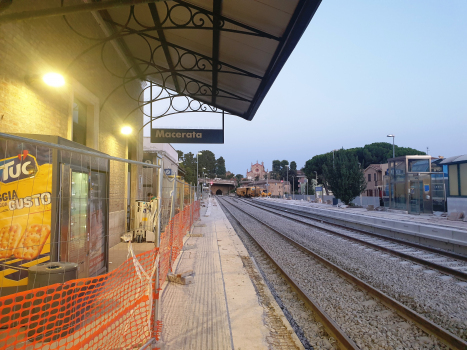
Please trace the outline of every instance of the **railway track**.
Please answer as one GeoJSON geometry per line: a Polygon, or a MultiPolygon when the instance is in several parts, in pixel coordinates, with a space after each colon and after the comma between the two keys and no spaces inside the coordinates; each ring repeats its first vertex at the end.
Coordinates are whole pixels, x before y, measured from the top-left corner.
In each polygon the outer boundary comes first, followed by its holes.
{"type": "MultiPolygon", "coordinates": [[[[424,338],[418,333],[420,329],[436,337],[437,341],[454,349],[467,349],[467,343],[460,338],[414,311],[350,273],[317,254],[267,223],[244,210],[236,203],[230,200],[223,199],[219,201],[225,209],[230,211],[244,229],[280,268],[297,289],[303,297],[308,299],[307,305],[314,305],[315,312],[321,312],[319,317],[324,319],[323,323],[330,334],[338,340],[340,348],[351,349],[358,348],[356,344],[362,341],[347,323],[343,321],[344,327],[341,326],[343,320],[339,313],[345,314],[351,311],[343,309],[336,313],[333,306],[324,301],[324,306],[320,306],[320,296],[316,299],[310,296],[310,285],[305,286],[297,281],[296,272],[290,270],[289,264],[277,260],[293,258],[300,262],[306,261],[307,270],[309,266],[313,266],[313,270],[321,270],[325,266],[333,272],[335,276],[328,276],[318,282],[328,286],[331,291],[338,294],[331,296],[339,300],[356,299],[350,305],[362,304],[371,305],[371,301],[367,300],[362,303],[356,301],[361,295],[360,289],[365,291],[385,307],[391,309],[404,318],[411,321],[416,327],[406,326],[407,332],[416,334],[415,339],[424,338]],[[250,232],[251,230],[242,223],[242,219],[236,217],[240,214],[260,224],[262,229],[273,233],[275,238],[269,234],[263,236],[250,232]],[[344,279],[349,288],[341,288],[331,283],[344,279]],[[274,240],[278,240],[280,248],[267,248],[274,240]],[[330,316],[326,311],[330,309],[334,317],[330,316]],[[336,295],[343,292],[343,295],[336,295]],[[236,213],[232,213],[232,208],[236,213]],[[336,318],[341,321],[336,322],[336,318]]],[[[374,314],[387,315],[385,310],[366,314],[365,307],[356,309],[356,315],[346,315],[350,317],[356,317],[359,322],[370,320],[370,325],[360,324],[361,328],[375,329],[379,326],[378,322],[385,324],[386,320],[384,316],[377,322],[372,318],[374,314]]],[[[363,343],[369,343],[366,348],[380,348],[375,344],[371,344],[371,340],[366,339],[363,343]]],[[[310,279],[314,279],[313,275],[309,276],[306,272],[302,272],[310,279]]],[[[320,272],[321,277],[326,273],[320,272]]],[[[310,284],[316,286],[316,282],[310,284]]]]}
{"type": "Polygon", "coordinates": [[[467,281],[467,257],[434,248],[421,245],[411,242],[407,242],[397,239],[386,237],[380,235],[325,222],[305,211],[273,204],[242,200],[244,202],[261,209],[308,226],[316,228],[349,240],[390,254],[440,272],[447,275],[454,277],[462,281],[467,281]],[[305,221],[297,218],[303,218],[314,222],[305,221]]]}

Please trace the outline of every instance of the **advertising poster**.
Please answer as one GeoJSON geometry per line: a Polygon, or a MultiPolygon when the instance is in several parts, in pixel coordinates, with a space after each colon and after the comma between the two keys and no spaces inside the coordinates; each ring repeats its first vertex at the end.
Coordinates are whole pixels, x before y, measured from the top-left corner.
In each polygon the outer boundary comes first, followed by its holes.
{"type": "Polygon", "coordinates": [[[0,288],[17,287],[27,285],[28,267],[50,260],[50,250],[52,186],[52,152],[48,148],[12,141],[0,140],[0,288]]]}

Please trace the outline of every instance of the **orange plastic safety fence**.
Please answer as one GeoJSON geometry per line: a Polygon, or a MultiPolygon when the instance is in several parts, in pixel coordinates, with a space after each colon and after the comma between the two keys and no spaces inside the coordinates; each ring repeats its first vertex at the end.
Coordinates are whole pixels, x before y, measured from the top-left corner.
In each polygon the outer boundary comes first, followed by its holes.
{"type": "Polygon", "coordinates": [[[164,231],[161,234],[159,272],[159,279],[160,287],[165,282],[168,272],[171,271],[172,265],[180,253],[183,248],[183,239],[195,221],[199,219],[199,207],[200,209],[199,201],[197,201],[187,206],[170,220],[164,231]]]}
{"type": "Polygon", "coordinates": [[[173,220],[170,220],[166,227],[164,231],[161,232],[160,246],[159,249],[160,254],[159,267],[159,285],[162,286],[166,279],[167,275],[170,270],[171,260],[171,244],[173,225],[173,220]]]}
{"type": "MultiPolygon", "coordinates": [[[[131,349],[140,347],[152,337],[158,337],[161,329],[161,322],[151,322],[153,305],[151,302],[153,282],[145,276],[137,273],[132,259],[130,258],[115,270],[99,277],[74,280],[63,284],[57,284],[14,294],[0,298],[0,349],[69,349],[73,350],[84,349],[131,349]]],[[[152,250],[138,255],[137,258],[147,275],[151,277],[158,251],[157,247],[152,250]]]]}
{"type": "Polygon", "coordinates": [[[192,204],[194,205],[193,212],[193,222],[199,220],[200,216],[200,203],[201,202],[197,201],[192,204]]]}

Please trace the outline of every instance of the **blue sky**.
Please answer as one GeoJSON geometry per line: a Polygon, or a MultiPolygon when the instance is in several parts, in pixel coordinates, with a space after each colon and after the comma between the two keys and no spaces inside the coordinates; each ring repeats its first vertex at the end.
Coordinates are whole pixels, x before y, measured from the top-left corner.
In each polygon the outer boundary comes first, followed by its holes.
{"type": "MultiPolygon", "coordinates": [[[[396,134],[396,144],[425,151],[428,146],[432,156],[467,154],[467,0],[354,0],[323,0],[312,21],[251,122],[232,116],[226,117],[225,145],[193,145],[173,144],[175,148],[187,152],[208,149],[225,158],[227,170],[244,174],[251,162],[263,161],[270,170],[273,159],[295,160],[300,168],[313,156],[338,148],[352,148],[375,142],[393,142],[386,134],[396,134]]],[[[160,125],[185,127],[199,125],[214,127],[220,126],[220,117],[212,116],[171,117],[160,125]]]]}

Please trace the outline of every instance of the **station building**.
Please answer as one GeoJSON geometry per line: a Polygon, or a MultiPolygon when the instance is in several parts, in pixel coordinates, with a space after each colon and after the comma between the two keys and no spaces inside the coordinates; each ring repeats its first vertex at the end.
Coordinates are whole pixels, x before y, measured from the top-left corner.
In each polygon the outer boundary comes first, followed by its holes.
{"type": "MultiPolygon", "coordinates": [[[[132,96],[138,96],[142,89],[142,81],[134,80],[126,84],[126,89],[115,89],[123,80],[117,75],[128,70],[129,63],[124,54],[122,44],[106,45],[102,50],[89,48],[96,42],[93,38],[102,39],[110,28],[101,17],[88,13],[80,15],[79,20],[69,15],[66,20],[60,16],[33,18],[27,21],[14,21],[0,25],[1,48],[0,53],[0,133],[24,135],[31,139],[46,141],[126,159],[143,160],[142,134],[128,136],[121,134],[121,128],[124,124],[138,131],[143,125],[143,115],[132,96]],[[43,76],[50,72],[60,72],[64,79],[62,86],[51,86],[44,83],[43,76]],[[133,110],[130,118],[125,119],[127,113],[133,110]],[[99,65],[105,61],[105,66],[99,65]]],[[[117,162],[110,162],[108,183],[109,201],[107,218],[110,228],[108,246],[112,246],[120,241],[120,233],[128,230],[129,198],[142,196],[142,190],[138,185],[138,179],[142,174],[140,168],[117,162]]],[[[88,166],[84,163],[81,169],[75,168],[76,172],[87,171],[88,166]]],[[[54,5],[52,1],[43,1],[35,7],[43,5],[54,5]]]]}
{"type": "Polygon", "coordinates": [[[434,211],[446,211],[445,186],[447,178],[442,166],[433,161],[433,157],[428,155],[410,155],[388,159],[388,175],[384,176],[383,181],[383,197],[384,205],[390,209],[402,210],[412,214],[430,214],[434,211]]]}

